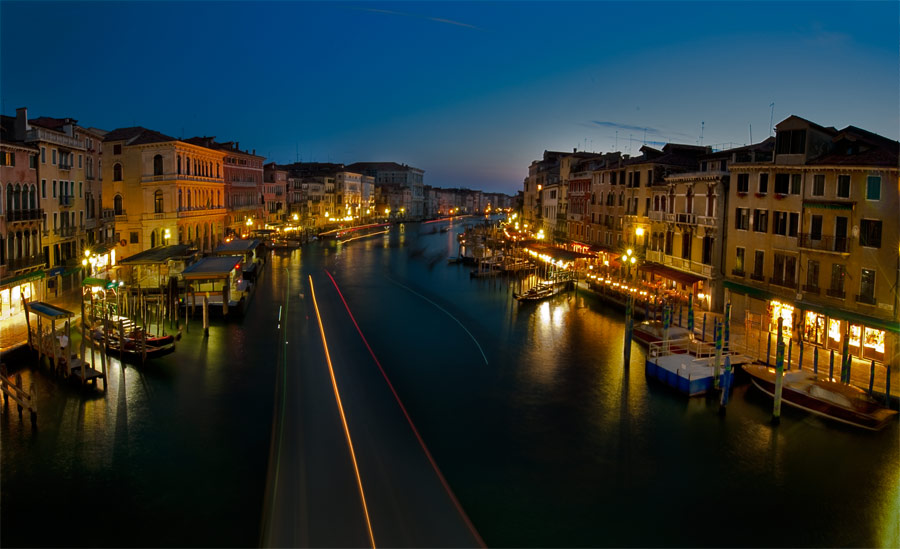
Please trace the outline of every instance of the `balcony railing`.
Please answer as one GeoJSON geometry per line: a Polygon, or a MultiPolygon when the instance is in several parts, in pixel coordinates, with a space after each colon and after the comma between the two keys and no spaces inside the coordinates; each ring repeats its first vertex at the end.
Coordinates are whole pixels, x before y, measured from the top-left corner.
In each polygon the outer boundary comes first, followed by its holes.
{"type": "Polygon", "coordinates": [[[69,195],[67,196],[59,196],[59,206],[64,207],[70,207],[74,205],[74,195],[69,195]]]}
{"type": "Polygon", "coordinates": [[[856,296],[856,302],[861,303],[872,305],[876,305],[876,301],[874,295],[870,296],[866,295],[858,294],[856,296]]]}
{"type": "Polygon", "coordinates": [[[656,211],[650,210],[649,215],[650,220],[655,221],[665,221],[665,212],[661,211],[656,211]]]}
{"type": "Polygon", "coordinates": [[[58,165],[58,169],[62,171],[68,171],[72,169],[72,164],[66,163],[59,163],[58,165]]]}
{"type": "Polygon", "coordinates": [[[697,216],[696,221],[698,225],[709,227],[715,227],[717,224],[717,218],[710,216],[697,216]]]}
{"type": "Polygon", "coordinates": [[[692,213],[681,212],[676,214],[676,222],[682,224],[696,224],[696,215],[692,213]]]}
{"type": "Polygon", "coordinates": [[[11,210],[6,213],[8,222],[29,221],[38,220],[42,219],[43,213],[43,209],[28,209],[24,210],[11,210]]]}
{"type": "Polygon", "coordinates": [[[850,239],[845,236],[816,235],[808,233],[800,233],[798,236],[798,247],[801,248],[827,252],[840,253],[849,253],[849,247],[850,239]]]}
{"type": "Polygon", "coordinates": [[[103,208],[101,214],[103,219],[111,219],[115,217],[115,212],[113,209],[107,208],[103,208]]]}
{"type": "Polygon", "coordinates": [[[33,256],[16,258],[7,260],[7,267],[9,271],[14,271],[36,266],[43,264],[44,260],[43,255],[35,255],[33,256]]]}
{"type": "Polygon", "coordinates": [[[827,296],[840,299],[844,299],[846,295],[844,289],[836,289],[830,288],[825,291],[827,296]]]}
{"type": "Polygon", "coordinates": [[[817,286],[805,284],[802,287],[803,292],[808,293],[814,294],[818,295],[820,292],[820,288],[817,286]]]}
{"type": "Polygon", "coordinates": [[[770,284],[792,289],[797,289],[797,282],[795,281],[786,280],[778,278],[770,277],[769,282],[770,284]]]}
{"type": "Polygon", "coordinates": [[[171,174],[153,175],[146,175],[142,176],[141,183],[181,180],[207,182],[220,183],[224,183],[224,180],[220,177],[212,177],[193,175],[179,174],[169,173],[171,174]]]}
{"type": "Polygon", "coordinates": [[[744,277],[746,274],[744,270],[734,268],[731,272],[733,276],[744,277]]]}
{"type": "Polygon", "coordinates": [[[83,150],[85,145],[81,140],[58,132],[39,127],[32,126],[26,133],[26,141],[42,141],[51,143],[68,148],[83,150]]]}
{"type": "Polygon", "coordinates": [[[750,279],[756,281],[763,282],[765,281],[765,277],[762,273],[756,274],[758,273],[751,273],[750,275],[750,279]]]}
{"type": "Polygon", "coordinates": [[[64,226],[54,230],[60,237],[65,238],[71,237],[75,235],[77,228],[76,226],[64,226]]]}

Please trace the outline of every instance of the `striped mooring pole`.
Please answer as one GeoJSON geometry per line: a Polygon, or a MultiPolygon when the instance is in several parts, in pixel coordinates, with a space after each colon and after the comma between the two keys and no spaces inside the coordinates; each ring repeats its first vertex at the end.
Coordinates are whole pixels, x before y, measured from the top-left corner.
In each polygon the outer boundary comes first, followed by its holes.
{"type": "Polygon", "coordinates": [[[783,328],[783,318],[778,317],[777,334],[775,376],[775,385],[772,423],[777,425],[780,421],[781,404],[783,388],[784,366],[785,345],[782,338],[783,328]]]}

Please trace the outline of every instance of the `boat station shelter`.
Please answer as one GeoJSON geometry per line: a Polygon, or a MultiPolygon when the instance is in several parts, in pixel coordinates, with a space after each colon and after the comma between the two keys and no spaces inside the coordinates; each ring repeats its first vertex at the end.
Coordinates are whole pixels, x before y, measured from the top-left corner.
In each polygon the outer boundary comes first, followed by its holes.
{"type": "Polygon", "coordinates": [[[181,275],[185,284],[185,303],[197,305],[204,296],[208,297],[209,303],[224,304],[234,306],[246,290],[249,284],[241,277],[242,256],[233,255],[231,256],[211,256],[203,258],[184,269],[181,275]]]}
{"type": "Polygon", "coordinates": [[[146,290],[164,288],[170,284],[170,279],[179,276],[196,256],[196,252],[189,245],[170,245],[168,246],[158,246],[123,259],[118,262],[118,280],[124,281],[128,287],[135,290],[139,288],[146,290]]]}
{"type": "Polygon", "coordinates": [[[212,253],[217,256],[240,256],[242,259],[242,272],[244,277],[250,280],[255,278],[257,269],[262,261],[261,257],[257,255],[257,249],[260,244],[260,240],[254,239],[235,239],[218,246],[212,253]]]}

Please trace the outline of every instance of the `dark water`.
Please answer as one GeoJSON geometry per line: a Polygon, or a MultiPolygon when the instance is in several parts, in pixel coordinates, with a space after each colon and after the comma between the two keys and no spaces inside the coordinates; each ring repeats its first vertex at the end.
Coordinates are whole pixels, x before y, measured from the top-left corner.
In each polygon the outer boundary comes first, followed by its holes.
{"type": "Polygon", "coordinates": [[[109,392],[91,400],[37,371],[41,424],[37,434],[8,411],[2,414],[2,545],[252,546],[258,544],[277,375],[274,325],[287,267],[293,273],[333,273],[362,329],[459,499],[489,546],[900,546],[900,456],[897,423],[878,434],[837,426],[787,408],[777,429],[768,425],[772,401],[746,385],[738,385],[726,417],[716,415],[717,403],[703,398],[687,399],[644,379],[643,350],[635,346],[630,367],[622,367],[622,314],[581,292],[526,306],[513,302],[507,281],[469,279],[469,269],[437,259],[457,253],[454,232],[420,235],[414,224],[385,235],[341,245],[322,243],[273,258],[245,319],[241,323],[216,321],[205,341],[196,322],[175,353],[145,368],[112,366],[109,392]]]}

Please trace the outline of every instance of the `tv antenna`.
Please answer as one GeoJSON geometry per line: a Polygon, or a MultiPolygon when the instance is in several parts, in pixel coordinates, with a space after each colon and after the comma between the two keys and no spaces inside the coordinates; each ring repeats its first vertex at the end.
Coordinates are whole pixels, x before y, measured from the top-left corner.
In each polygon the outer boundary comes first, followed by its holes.
{"type": "Polygon", "coordinates": [[[704,128],[705,122],[701,120],[700,144],[702,147],[703,143],[703,138],[704,128]]]}
{"type": "Polygon", "coordinates": [[[774,128],[773,125],[774,113],[774,109],[775,103],[773,102],[771,103],[770,104],[770,125],[769,123],[770,131],[770,137],[772,134],[772,132],[774,128]]]}

